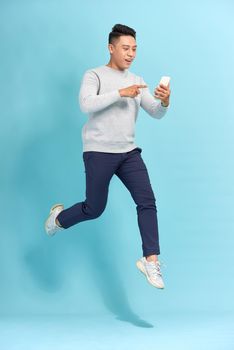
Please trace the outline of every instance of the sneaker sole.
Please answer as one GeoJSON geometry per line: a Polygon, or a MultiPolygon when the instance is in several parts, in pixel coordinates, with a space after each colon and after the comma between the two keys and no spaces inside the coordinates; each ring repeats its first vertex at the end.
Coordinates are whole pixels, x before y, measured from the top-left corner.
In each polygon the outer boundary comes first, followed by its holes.
{"type": "Polygon", "coordinates": [[[159,289],[164,289],[164,287],[158,286],[156,286],[156,285],[152,283],[145,270],[143,263],[142,263],[139,259],[136,263],[137,268],[144,274],[150,284],[159,289]]]}

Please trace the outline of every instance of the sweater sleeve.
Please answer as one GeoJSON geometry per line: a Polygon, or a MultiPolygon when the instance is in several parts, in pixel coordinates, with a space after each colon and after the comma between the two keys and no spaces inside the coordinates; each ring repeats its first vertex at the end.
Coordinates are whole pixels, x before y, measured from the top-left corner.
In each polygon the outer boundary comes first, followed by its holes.
{"type": "MultiPolygon", "coordinates": [[[[170,104],[166,107],[161,105],[161,100],[158,99],[158,100],[151,94],[149,89],[148,87],[146,88],[142,88],[141,91],[141,100],[140,104],[143,109],[151,116],[154,118],[160,119],[165,115],[167,111],[170,106],[170,104]]],[[[140,85],[141,84],[147,85],[144,81],[142,77],[140,85]]]]}
{"type": "Polygon", "coordinates": [[[98,79],[95,73],[90,70],[85,72],[82,80],[79,95],[79,101],[80,107],[82,112],[87,113],[92,113],[97,112],[107,107],[122,98],[121,97],[118,89],[114,90],[110,92],[98,95],[97,94],[99,83],[98,79]]]}

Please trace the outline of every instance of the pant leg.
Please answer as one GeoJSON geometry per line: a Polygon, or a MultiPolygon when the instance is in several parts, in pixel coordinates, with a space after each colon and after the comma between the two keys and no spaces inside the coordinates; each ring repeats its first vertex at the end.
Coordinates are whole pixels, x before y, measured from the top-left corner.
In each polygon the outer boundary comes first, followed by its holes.
{"type": "Polygon", "coordinates": [[[83,152],[83,159],[85,167],[86,179],[86,197],[85,201],[79,202],[68,208],[60,212],[57,218],[62,227],[67,228],[80,222],[96,218],[100,216],[106,207],[110,180],[114,174],[119,164],[119,158],[117,154],[93,151],[83,152]]]}
{"type": "Polygon", "coordinates": [[[138,224],[141,236],[143,256],[155,254],[159,256],[160,252],[158,226],[156,200],[152,188],[146,166],[141,156],[142,148],[137,148],[132,151],[127,153],[124,160],[121,165],[117,170],[116,174],[127,188],[130,192],[132,197],[136,204],[138,224]]]}

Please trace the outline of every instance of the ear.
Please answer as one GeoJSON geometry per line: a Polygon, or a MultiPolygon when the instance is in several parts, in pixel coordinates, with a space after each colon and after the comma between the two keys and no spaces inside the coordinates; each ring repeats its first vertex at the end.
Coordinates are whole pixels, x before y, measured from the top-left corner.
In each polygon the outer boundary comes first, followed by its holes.
{"type": "Polygon", "coordinates": [[[110,53],[112,54],[113,52],[113,44],[108,44],[108,48],[110,53]]]}

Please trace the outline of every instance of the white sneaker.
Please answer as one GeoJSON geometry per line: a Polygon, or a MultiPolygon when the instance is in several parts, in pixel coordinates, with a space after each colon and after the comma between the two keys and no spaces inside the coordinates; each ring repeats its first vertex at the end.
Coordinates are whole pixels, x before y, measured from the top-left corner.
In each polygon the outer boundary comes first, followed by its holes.
{"type": "Polygon", "coordinates": [[[49,216],[45,222],[45,228],[46,232],[49,236],[53,236],[57,231],[64,230],[64,228],[57,225],[55,221],[55,220],[58,215],[64,208],[63,204],[55,204],[55,205],[51,207],[50,213],[49,216]]]}
{"type": "Polygon", "coordinates": [[[144,273],[147,278],[148,282],[154,286],[155,287],[162,289],[164,288],[164,284],[161,273],[160,268],[161,265],[159,261],[156,262],[152,261],[147,261],[145,257],[143,257],[137,261],[136,264],[137,268],[143,273],[144,273]]]}

